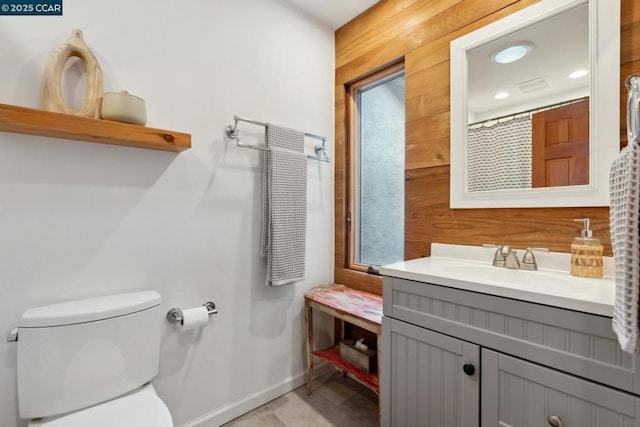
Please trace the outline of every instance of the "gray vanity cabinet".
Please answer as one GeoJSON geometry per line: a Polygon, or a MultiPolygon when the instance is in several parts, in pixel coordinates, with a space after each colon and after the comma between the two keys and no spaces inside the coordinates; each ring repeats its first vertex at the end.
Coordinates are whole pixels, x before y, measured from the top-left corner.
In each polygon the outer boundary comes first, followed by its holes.
{"type": "Polygon", "coordinates": [[[640,427],[639,359],[621,351],[611,327],[611,318],[427,283],[385,276],[383,292],[383,339],[381,381],[382,427],[439,427],[460,426],[505,427],[550,426],[573,427],[640,427]],[[473,375],[465,374],[465,365],[474,365],[473,375]]]}
{"type": "Polygon", "coordinates": [[[387,363],[382,370],[390,376],[383,375],[383,380],[392,378],[392,382],[382,382],[382,400],[389,410],[383,412],[383,425],[402,426],[478,427],[479,417],[479,399],[480,385],[477,370],[479,366],[479,346],[403,322],[388,318],[383,318],[383,331],[388,331],[383,346],[383,352],[389,351],[387,363]]]}

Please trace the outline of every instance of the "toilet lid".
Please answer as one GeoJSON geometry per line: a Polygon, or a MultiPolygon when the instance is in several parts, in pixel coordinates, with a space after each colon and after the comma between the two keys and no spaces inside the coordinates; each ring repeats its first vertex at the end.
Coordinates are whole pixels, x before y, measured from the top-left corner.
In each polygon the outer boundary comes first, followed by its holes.
{"type": "Polygon", "coordinates": [[[76,412],[55,418],[34,420],[29,423],[29,427],[111,427],[115,426],[122,427],[174,427],[169,410],[155,392],[152,386],[148,384],[135,392],[113,400],[76,412]]]}

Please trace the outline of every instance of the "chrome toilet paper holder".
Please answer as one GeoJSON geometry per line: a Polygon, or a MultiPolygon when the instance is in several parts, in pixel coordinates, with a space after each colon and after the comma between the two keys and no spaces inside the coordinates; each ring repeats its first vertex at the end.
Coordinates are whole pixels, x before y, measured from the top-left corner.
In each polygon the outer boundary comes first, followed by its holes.
{"type": "MultiPolygon", "coordinates": [[[[171,308],[167,313],[166,318],[169,323],[178,323],[182,324],[183,320],[183,314],[182,309],[178,308],[171,308]]],[[[206,306],[209,317],[213,315],[218,313],[215,303],[209,301],[202,304],[205,308],[206,306]]]]}

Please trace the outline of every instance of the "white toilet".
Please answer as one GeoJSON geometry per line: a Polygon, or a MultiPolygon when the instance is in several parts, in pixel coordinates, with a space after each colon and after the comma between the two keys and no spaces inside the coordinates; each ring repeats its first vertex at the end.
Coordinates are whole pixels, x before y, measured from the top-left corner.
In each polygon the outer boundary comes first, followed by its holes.
{"type": "Polygon", "coordinates": [[[149,382],[158,372],[161,326],[160,295],[153,291],[146,291],[73,301],[30,309],[22,315],[18,329],[17,368],[18,399],[20,416],[31,420],[28,426],[65,427],[113,427],[172,427],[173,423],[168,409],[149,382]]]}

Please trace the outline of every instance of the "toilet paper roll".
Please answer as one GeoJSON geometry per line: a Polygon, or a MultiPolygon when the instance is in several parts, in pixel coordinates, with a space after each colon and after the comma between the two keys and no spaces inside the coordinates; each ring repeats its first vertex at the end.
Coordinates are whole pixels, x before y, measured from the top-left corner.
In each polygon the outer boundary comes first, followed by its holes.
{"type": "Polygon", "coordinates": [[[182,322],[182,330],[190,330],[203,327],[207,325],[209,321],[209,317],[208,312],[206,307],[202,306],[200,307],[185,309],[182,312],[183,319],[182,322]]]}

